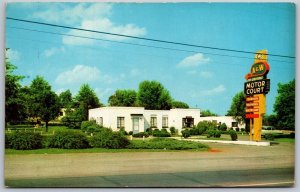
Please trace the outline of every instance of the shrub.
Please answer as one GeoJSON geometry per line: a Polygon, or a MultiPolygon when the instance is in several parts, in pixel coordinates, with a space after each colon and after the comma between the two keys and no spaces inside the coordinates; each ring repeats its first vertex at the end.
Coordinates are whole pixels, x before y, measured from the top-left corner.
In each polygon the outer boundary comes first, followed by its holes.
{"type": "Polygon", "coordinates": [[[168,132],[166,128],[162,128],[161,132],[164,133],[168,133],[168,132]]]}
{"type": "Polygon", "coordinates": [[[146,131],[149,135],[152,135],[153,133],[153,129],[151,128],[147,128],[146,131]]]}
{"type": "Polygon", "coordinates": [[[239,132],[241,130],[238,128],[236,128],[236,131],[239,132]]]}
{"type": "Polygon", "coordinates": [[[200,143],[189,141],[182,141],[173,139],[161,138],[155,138],[147,141],[135,140],[131,141],[127,148],[134,149],[159,149],[178,150],[197,149],[206,149],[210,148],[206,145],[200,143]]]}
{"type": "Polygon", "coordinates": [[[238,137],[236,132],[237,131],[231,130],[227,132],[231,135],[230,136],[232,141],[236,141],[238,137]]]}
{"type": "Polygon", "coordinates": [[[170,133],[165,130],[166,131],[154,130],[153,132],[153,136],[156,137],[169,137],[172,135],[170,133]]]}
{"type": "Polygon", "coordinates": [[[188,129],[184,129],[186,130],[181,131],[183,137],[186,138],[190,137],[190,131],[188,129]]]}
{"type": "Polygon", "coordinates": [[[93,125],[97,123],[94,121],[82,121],[81,125],[81,129],[83,132],[87,131],[88,127],[93,125]]]}
{"type": "Polygon", "coordinates": [[[172,135],[175,135],[176,134],[176,130],[175,127],[170,127],[170,131],[172,135]]]}
{"type": "Polygon", "coordinates": [[[129,131],[128,135],[129,133],[129,135],[133,135],[133,131],[129,131]]]}
{"type": "Polygon", "coordinates": [[[227,125],[224,123],[222,123],[219,128],[220,131],[226,131],[227,129],[227,125]]]}
{"type": "Polygon", "coordinates": [[[207,134],[208,134],[207,137],[210,138],[210,137],[219,138],[221,137],[221,132],[220,131],[215,129],[212,129],[208,131],[207,134]]]}
{"type": "Polygon", "coordinates": [[[49,145],[46,147],[53,148],[72,149],[82,149],[87,148],[89,147],[89,143],[87,139],[86,135],[80,132],[72,131],[65,131],[63,132],[57,132],[52,136],[50,137],[47,145],[49,145]]]}
{"type": "Polygon", "coordinates": [[[129,134],[125,131],[125,127],[124,129],[123,127],[119,129],[119,133],[123,135],[127,135],[129,134]]]}
{"type": "Polygon", "coordinates": [[[108,148],[115,149],[124,148],[129,144],[129,140],[123,135],[118,132],[114,132],[109,129],[105,128],[102,128],[100,132],[96,133],[90,140],[90,145],[93,147],[104,148],[108,148]]]}
{"type": "Polygon", "coordinates": [[[241,128],[241,132],[245,132],[245,128],[241,128]]]}
{"type": "Polygon", "coordinates": [[[133,137],[137,137],[142,138],[144,135],[145,138],[149,137],[149,134],[146,132],[142,132],[134,134],[133,133],[133,137]]]}
{"type": "Polygon", "coordinates": [[[291,133],[290,134],[290,138],[295,138],[295,133],[293,132],[291,133]]]}
{"type": "Polygon", "coordinates": [[[264,135],[265,139],[268,140],[273,141],[275,137],[273,134],[268,133],[264,135]]]}
{"type": "Polygon", "coordinates": [[[5,143],[6,147],[18,150],[26,150],[37,149],[42,148],[42,137],[40,134],[36,133],[19,131],[13,133],[9,135],[6,134],[5,140],[6,139],[5,143]]]}
{"type": "Polygon", "coordinates": [[[6,133],[5,136],[5,148],[11,148],[11,134],[6,133]]]}

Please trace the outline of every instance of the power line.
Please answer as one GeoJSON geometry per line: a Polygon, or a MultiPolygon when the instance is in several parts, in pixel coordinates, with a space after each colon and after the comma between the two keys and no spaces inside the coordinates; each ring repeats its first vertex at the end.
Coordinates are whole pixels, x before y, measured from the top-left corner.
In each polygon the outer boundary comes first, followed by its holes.
{"type": "MultiPolygon", "coordinates": [[[[60,33],[47,31],[32,29],[24,28],[20,27],[16,27],[8,26],[8,28],[11,28],[23,30],[37,32],[41,33],[45,33],[55,35],[68,36],[77,38],[81,38],[95,40],[110,42],[122,44],[138,46],[145,47],[161,49],[168,50],[185,52],[196,53],[201,53],[209,55],[213,55],[226,57],[230,57],[248,59],[253,59],[253,58],[241,56],[228,55],[224,54],[210,53],[199,51],[188,50],[172,48],[156,46],[148,45],[133,43],[123,42],[111,40],[104,39],[92,37],[83,36],[79,35],[75,35],[60,33]]],[[[287,61],[268,59],[271,61],[284,62],[288,63],[292,63],[294,62],[288,61],[287,61]]]]}
{"type": "MultiPolygon", "coordinates": [[[[33,21],[29,20],[19,19],[10,17],[6,17],[6,19],[22,22],[31,23],[36,24],[49,26],[63,28],[76,30],[90,32],[103,34],[108,35],[124,37],[130,38],[143,40],[157,42],[171,44],[180,45],[185,46],[202,48],[223,51],[236,52],[240,53],[255,54],[255,52],[248,51],[234,50],[235,49],[218,48],[214,47],[197,45],[170,41],[154,39],[150,38],[146,38],[134,36],[120,34],[107,32],[92,30],[80,28],[73,27],[62,25],[53,24],[42,22],[33,21]]],[[[290,56],[274,54],[267,54],[271,56],[290,58],[295,58],[294,56],[290,56]]]]}

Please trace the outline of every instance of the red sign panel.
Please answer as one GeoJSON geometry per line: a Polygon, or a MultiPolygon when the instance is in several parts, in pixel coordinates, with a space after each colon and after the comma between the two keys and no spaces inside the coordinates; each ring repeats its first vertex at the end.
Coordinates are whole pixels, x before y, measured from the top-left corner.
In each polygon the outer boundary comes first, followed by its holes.
{"type": "Polygon", "coordinates": [[[259,118],[259,114],[246,114],[246,119],[259,118]]]}

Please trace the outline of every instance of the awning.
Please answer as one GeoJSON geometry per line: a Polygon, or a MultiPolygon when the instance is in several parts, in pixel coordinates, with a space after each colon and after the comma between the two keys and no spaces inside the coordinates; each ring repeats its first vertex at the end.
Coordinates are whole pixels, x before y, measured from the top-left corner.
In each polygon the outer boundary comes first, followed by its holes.
{"type": "Polygon", "coordinates": [[[143,114],[131,114],[131,116],[143,116],[143,114]]]}

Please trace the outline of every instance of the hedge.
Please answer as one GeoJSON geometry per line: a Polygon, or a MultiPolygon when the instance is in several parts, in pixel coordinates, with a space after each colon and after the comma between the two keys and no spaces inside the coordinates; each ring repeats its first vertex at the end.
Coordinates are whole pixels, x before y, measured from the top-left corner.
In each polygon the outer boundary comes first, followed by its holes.
{"type": "Polygon", "coordinates": [[[90,146],[87,138],[86,135],[80,132],[70,131],[71,130],[67,131],[61,132],[56,132],[54,135],[49,137],[47,142],[46,143],[46,147],[51,148],[73,149],[80,149],[89,148],[90,146]]]}
{"type": "Polygon", "coordinates": [[[114,132],[109,129],[105,128],[102,128],[100,132],[95,134],[90,140],[90,145],[93,147],[102,148],[106,148],[117,149],[124,148],[129,144],[129,140],[122,134],[118,132],[114,132]]]}
{"type": "Polygon", "coordinates": [[[42,139],[43,139],[41,135],[37,133],[27,132],[21,131],[17,131],[10,134],[9,133],[5,134],[5,146],[6,148],[10,148],[18,150],[25,150],[38,149],[42,148],[42,139]]]}

